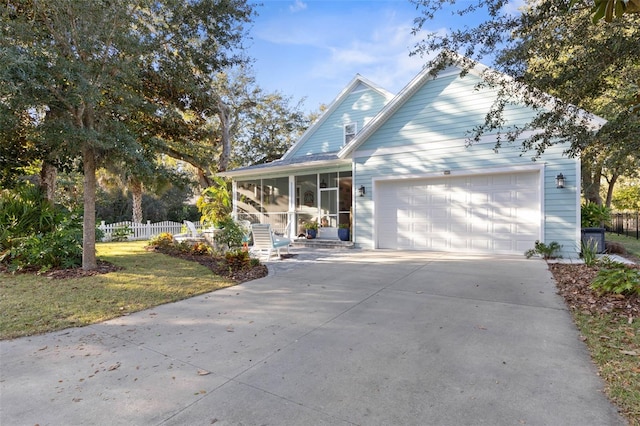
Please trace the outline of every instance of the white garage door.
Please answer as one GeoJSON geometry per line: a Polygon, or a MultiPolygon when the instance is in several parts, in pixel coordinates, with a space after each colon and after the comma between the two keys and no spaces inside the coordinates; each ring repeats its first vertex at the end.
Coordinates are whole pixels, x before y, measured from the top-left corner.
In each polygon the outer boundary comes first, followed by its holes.
{"type": "Polygon", "coordinates": [[[417,180],[379,181],[376,186],[376,230],[377,248],[504,253],[523,253],[532,247],[540,235],[540,200],[538,171],[525,173],[482,175],[456,177],[450,176],[440,178],[417,180]]]}

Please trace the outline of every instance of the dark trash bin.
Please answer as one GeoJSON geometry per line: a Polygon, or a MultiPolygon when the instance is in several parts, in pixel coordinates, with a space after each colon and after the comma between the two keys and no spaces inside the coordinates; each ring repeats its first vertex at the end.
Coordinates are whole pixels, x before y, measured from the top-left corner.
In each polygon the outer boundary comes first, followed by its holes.
{"type": "Polygon", "coordinates": [[[605,252],[605,228],[581,228],[581,239],[583,246],[589,247],[593,247],[596,253],[600,254],[605,252]]]}

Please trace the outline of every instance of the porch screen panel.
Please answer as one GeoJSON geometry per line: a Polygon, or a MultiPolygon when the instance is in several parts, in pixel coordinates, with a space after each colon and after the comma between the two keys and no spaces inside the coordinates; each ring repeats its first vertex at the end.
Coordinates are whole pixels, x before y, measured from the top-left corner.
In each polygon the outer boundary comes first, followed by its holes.
{"type": "MultiPolygon", "coordinates": [[[[304,223],[312,221],[318,221],[318,202],[317,197],[318,193],[317,182],[318,177],[315,173],[310,175],[306,175],[296,176],[296,208],[298,225],[301,227],[304,223]]],[[[298,229],[298,233],[304,232],[303,228],[298,229]]]]}
{"type": "Polygon", "coordinates": [[[282,177],[284,178],[266,179],[262,179],[263,208],[265,212],[284,213],[288,211],[289,196],[288,195],[288,177],[282,177]]]}
{"type": "Polygon", "coordinates": [[[239,218],[243,220],[248,220],[253,223],[260,222],[261,204],[261,184],[260,180],[248,180],[246,181],[238,181],[236,197],[239,218]]]}
{"type": "Polygon", "coordinates": [[[262,179],[262,196],[263,218],[262,222],[271,224],[273,230],[279,233],[284,233],[287,225],[289,201],[288,186],[289,181],[288,177],[280,177],[282,178],[262,179]]]}

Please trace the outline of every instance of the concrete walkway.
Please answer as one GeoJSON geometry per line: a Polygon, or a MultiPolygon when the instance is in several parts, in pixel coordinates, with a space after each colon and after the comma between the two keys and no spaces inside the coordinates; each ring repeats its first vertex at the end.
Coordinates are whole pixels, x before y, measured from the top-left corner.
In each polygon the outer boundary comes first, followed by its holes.
{"type": "Polygon", "coordinates": [[[496,258],[435,253],[351,250],[342,252],[301,252],[291,259],[269,263],[271,274],[266,278],[92,326],[0,343],[0,423],[4,425],[255,425],[620,425],[625,424],[601,391],[603,384],[554,285],[545,263],[521,256],[496,258]]]}

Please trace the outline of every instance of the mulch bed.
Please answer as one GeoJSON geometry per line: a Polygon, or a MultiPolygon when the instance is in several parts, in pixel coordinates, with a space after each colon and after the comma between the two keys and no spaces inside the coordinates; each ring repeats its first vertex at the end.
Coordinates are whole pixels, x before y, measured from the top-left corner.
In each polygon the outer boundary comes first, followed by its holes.
{"type": "MultiPolygon", "coordinates": [[[[548,265],[557,283],[558,293],[563,296],[569,308],[582,312],[592,314],[610,313],[618,317],[637,321],[640,316],[640,296],[636,295],[602,294],[590,288],[591,283],[598,273],[598,267],[590,267],[583,264],[552,264],[548,265]]],[[[631,267],[640,268],[636,265],[631,267]]]]}
{"type": "Polygon", "coordinates": [[[80,267],[64,269],[52,269],[42,275],[54,279],[81,278],[81,277],[94,276],[124,269],[106,261],[97,260],[97,269],[93,270],[85,270],[80,267]]]}
{"type": "MultiPolygon", "coordinates": [[[[268,275],[268,269],[266,265],[261,264],[251,268],[233,271],[231,271],[225,262],[224,258],[216,257],[209,255],[196,255],[169,253],[164,254],[192,261],[197,262],[207,267],[216,275],[232,280],[237,283],[241,283],[264,277],[268,275]]],[[[98,267],[94,270],[85,270],[80,267],[63,269],[61,268],[54,268],[42,274],[44,276],[53,279],[61,279],[78,278],[99,275],[122,270],[123,268],[105,261],[97,260],[98,267]]],[[[39,273],[35,270],[23,270],[18,273],[39,273]]],[[[6,268],[0,263],[0,272],[7,272],[6,268]]]]}
{"type": "MultiPolygon", "coordinates": [[[[28,274],[41,275],[53,279],[82,278],[80,277],[94,276],[124,269],[109,262],[98,260],[97,263],[97,268],[93,270],[85,270],[80,267],[68,268],[54,268],[42,273],[37,269],[31,269],[27,268],[14,273],[18,274],[28,274]]],[[[9,273],[7,266],[3,264],[0,264],[0,273],[9,273]]]]}
{"type": "Polygon", "coordinates": [[[230,271],[226,263],[224,258],[215,257],[210,255],[175,254],[174,254],[169,255],[191,261],[195,261],[208,268],[215,274],[232,280],[238,283],[242,283],[264,277],[268,275],[268,269],[266,265],[261,264],[250,268],[233,271],[230,271]]]}

